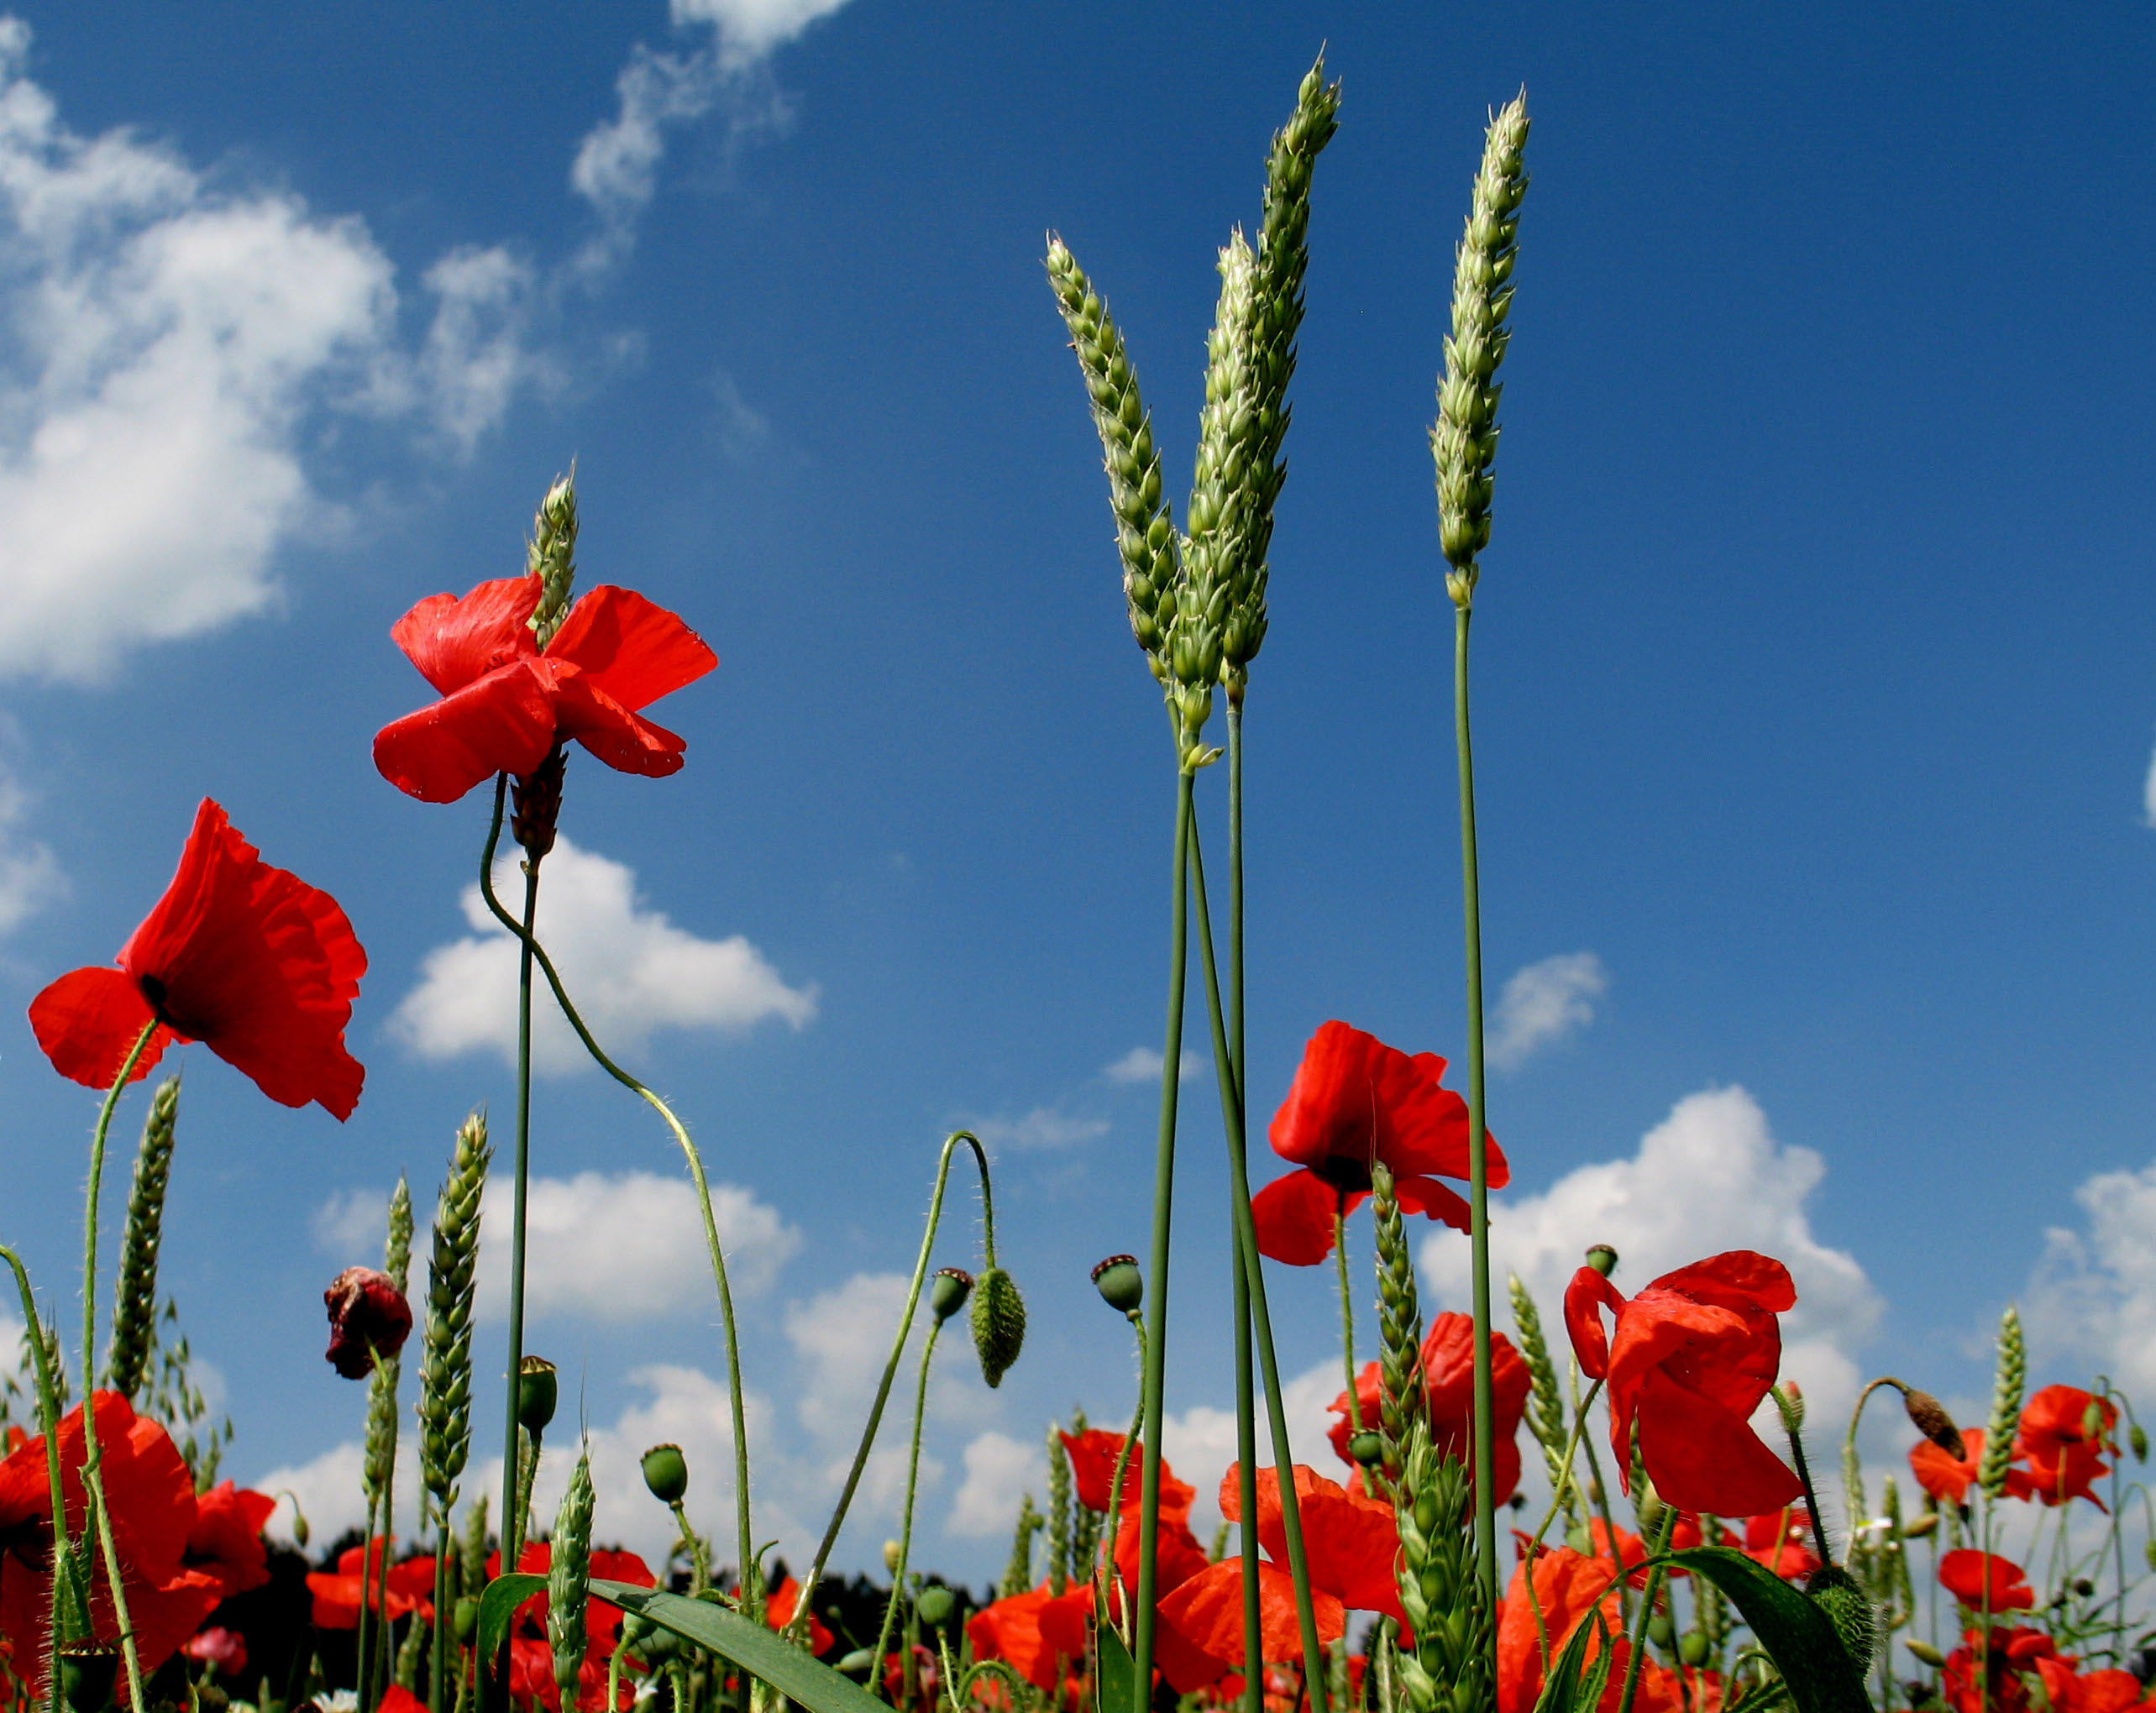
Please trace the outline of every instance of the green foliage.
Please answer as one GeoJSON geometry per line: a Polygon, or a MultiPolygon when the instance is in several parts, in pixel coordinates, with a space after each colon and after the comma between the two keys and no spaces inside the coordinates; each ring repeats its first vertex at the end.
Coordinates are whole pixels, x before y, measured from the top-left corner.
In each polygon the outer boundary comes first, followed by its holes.
{"type": "MultiPolygon", "coordinates": [[[[591,1595],[645,1618],[691,1642],[728,1660],[813,1713],[889,1713],[887,1705],[833,1668],[821,1663],[760,1623],[723,1606],[666,1592],[595,1578],[589,1584],[591,1595]]],[[[501,1627],[528,1590],[524,1595],[505,1598],[501,1627]]],[[[516,1579],[503,1578],[490,1587],[489,1599],[497,1585],[516,1579]]]]}
{"type": "Polygon", "coordinates": [[[1740,1552],[1717,1546],[1703,1546],[1670,1553],[1668,1561],[1712,1582],[1735,1606],[1780,1674],[1797,1713],[1870,1713],[1861,1667],[1852,1657],[1827,1609],[1740,1552]]]}

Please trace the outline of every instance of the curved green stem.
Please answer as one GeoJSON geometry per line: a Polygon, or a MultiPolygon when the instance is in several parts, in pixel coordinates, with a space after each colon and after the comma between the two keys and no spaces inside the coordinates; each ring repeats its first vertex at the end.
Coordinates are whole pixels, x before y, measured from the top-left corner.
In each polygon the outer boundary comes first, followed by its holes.
{"type": "Polygon", "coordinates": [[[1133,1632],[1134,1682],[1141,1701],[1149,1695],[1153,1656],[1157,1558],[1174,1161],[1188,950],[1188,856],[1193,824],[1193,774],[1187,770],[1178,774],[1172,910],[1170,976],[1157,1160],[1141,1413],[1143,1422],[1138,1574],[1133,1632]]]}
{"type": "MultiPolygon", "coordinates": [[[[1655,1559],[1645,1589],[1638,1623],[1634,1634],[1618,1713],[1632,1713],[1646,1653],[1647,1634],[1665,1572],[1663,1560],[1668,1551],[1679,1512],[1674,1506],[1666,1506],[1661,1529],[1652,1549],[1655,1559]]],[[[1612,1550],[1616,1556],[1621,1580],[1625,1573],[1613,1536],[1612,1550]]]]}
{"type": "MultiPolygon", "coordinates": [[[[1487,1142],[1479,887],[1469,705],[1468,643],[1471,606],[1456,606],[1456,723],[1461,806],[1466,971],[1469,1118],[1471,1302],[1475,1344],[1472,1371],[1474,1537],[1477,1567],[1488,1610],[1496,1611],[1498,1593],[1493,1448],[1496,1442],[1491,1359],[1491,1303],[1487,1194],[1487,1142]]],[[[1490,1681],[1495,1682],[1494,1626],[1491,1627],[1490,1681]]]]}
{"type": "Polygon", "coordinates": [[[899,1553],[890,1595],[884,1611],[875,1650],[871,1684],[872,1694],[884,1688],[882,1664],[900,1605],[904,1599],[917,1485],[918,1464],[925,1417],[926,1396],[931,1360],[942,1325],[941,1318],[932,1322],[921,1355],[912,1428],[899,1553]]]}
{"type": "MultiPolygon", "coordinates": [[[[1242,1568],[1245,1713],[1263,1713],[1263,1668],[1256,1509],[1256,1452],[1249,1281],[1240,1243],[1235,1239],[1236,1213],[1232,1202],[1230,1211],[1240,1501],[1245,1522],[1238,1529],[1239,1555],[1242,1568]]],[[[1229,1053],[1240,1113],[1246,1115],[1242,807],[1242,714],[1240,699],[1230,698],[1227,717],[1229,740],[1229,1053]]],[[[1348,1389],[1351,1414],[1356,1409],[1351,1323],[1346,1335],[1350,1352],[1348,1389]]],[[[1345,1270],[1342,1277],[1344,1319],[1350,1315],[1345,1270]]]]}
{"type": "Polygon", "coordinates": [[[937,1232],[951,1160],[961,1142],[970,1147],[976,1159],[982,1186],[986,1251],[991,1266],[994,1263],[994,1228],[988,1166],[982,1144],[969,1132],[959,1129],[947,1138],[941,1154],[928,1218],[898,1329],[842,1492],[828,1522],[797,1602],[795,1627],[805,1636],[810,1605],[865,1469],[926,1281],[933,1242],[937,1232]]]}
{"type": "MultiPolygon", "coordinates": [[[[480,869],[482,895],[494,916],[519,940],[523,954],[525,1026],[520,1045],[521,1083],[528,1083],[528,980],[532,963],[539,967],[564,1016],[588,1053],[604,1071],[653,1108],[668,1126],[685,1155],[696,1193],[721,1308],[725,1336],[734,1452],[737,1548],[745,1591],[753,1564],[748,1443],[736,1318],[723,1254],[700,1155],[685,1127],[664,1100],[611,1060],[598,1045],[568,996],[553,961],[535,938],[529,918],[522,925],[502,907],[492,884],[492,865],[501,829],[507,775],[498,776],[492,823],[480,869]]],[[[520,1099],[517,1155],[520,1211],[525,1151],[522,1103],[520,1099]]],[[[510,1467],[515,1467],[514,1422],[515,1379],[512,1372],[510,1467]]],[[[516,1233],[520,1260],[522,1229],[521,1211],[516,1233]]],[[[522,1267],[518,1265],[514,1274],[521,1293],[522,1267]]]]}
{"type": "Polygon", "coordinates": [[[52,1517],[60,1520],[55,1526],[54,1570],[48,1615],[47,1672],[50,1708],[57,1713],[60,1704],[58,1648],[64,1632],[88,1633],[88,1590],[82,1579],[81,1565],[69,1543],[65,1523],[65,1491],[58,1442],[60,1415],[59,1385],[51,1366],[51,1353],[24,1265],[13,1249],[0,1244],[0,1254],[15,1274],[31,1349],[38,1393],[40,1425],[45,1441],[52,1517]],[[62,1603],[71,1595],[71,1606],[62,1603]]]}
{"type": "MultiPolygon", "coordinates": [[[[1121,1503],[1132,1446],[1138,1442],[1142,1433],[1144,1409],[1141,1388],[1141,1399],[1129,1432],[1123,1438],[1112,1472],[1105,1527],[1103,1530],[1103,1564],[1094,1576],[1096,1591],[1104,1610],[1114,1618],[1118,1600],[1110,1599],[1111,1590],[1119,1595],[1123,1622],[1121,1634],[1127,1647],[1133,1616],[1130,1590],[1122,1586],[1117,1558],[1122,1512],[1121,1503]]],[[[1129,1317],[1136,1336],[1141,1375],[1144,1371],[1146,1342],[1143,1319],[1135,1313],[1129,1317]]]]}
{"type": "Polygon", "coordinates": [[[1199,836],[1193,825],[1187,838],[1192,892],[1196,909],[1200,956],[1205,982],[1227,1146],[1236,1240],[1249,1289],[1256,1349],[1265,1391],[1287,1548],[1302,1644],[1305,1681],[1314,1713],[1327,1713],[1325,1655],[1317,1630],[1288,1426],[1251,1203],[1241,1089],[1235,1083],[1228,1050],[1211,931],[1199,836]]]}

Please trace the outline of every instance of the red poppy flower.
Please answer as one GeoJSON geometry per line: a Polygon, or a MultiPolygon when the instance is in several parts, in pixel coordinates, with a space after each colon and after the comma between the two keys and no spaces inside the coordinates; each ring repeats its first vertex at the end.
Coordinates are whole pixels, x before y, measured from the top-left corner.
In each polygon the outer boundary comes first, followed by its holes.
{"type": "Polygon", "coordinates": [[[1067,1677],[1073,1668],[1083,1669],[1087,1654],[1086,1626],[1093,1608],[1091,1584],[1083,1580],[1071,1583],[1061,1596],[1052,1594],[1047,1582],[1031,1590],[999,1600],[969,1616],[965,1628],[977,1658],[1000,1658],[1034,1686],[1050,1695],[1055,1692],[1059,1661],[1067,1677]]]}
{"type": "Polygon", "coordinates": [[[1744,1520],[1742,1538],[1724,1529],[1720,1544],[1739,1550],[1786,1581],[1807,1577],[1822,1564],[1812,1548],[1807,1513],[1798,1505],[1744,1520]]]}
{"type": "Polygon", "coordinates": [[[2101,1458],[2106,1450],[2116,1450],[2113,1438],[2118,1412],[2116,1405],[2076,1387],[2058,1385],[2044,1387],[2028,1400],[2022,1411],[2014,1448],[2017,1458],[2027,1460],[2029,1494],[2053,1507],[2076,1496],[2085,1498],[2105,1509],[2091,1483],[2111,1471],[2101,1458]]]}
{"type": "Polygon", "coordinates": [[[241,1490],[228,1480],[197,1498],[195,1522],[189,1531],[184,1557],[189,1568],[203,1570],[217,1578],[225,1599],[247,1592],[268,1583],[267,1550],[260,1535],[277,1503],[272,1496],[250,1490],[241,1490]]]}
{"type": "MultiPolygon", "coordinates": [[[[1080,1505],[1104,1515],[1109,1511],[1115,1465],[1125,1436],[1107,1430],[1089,1429],[1081,1435],[1060,1434],[1072,1467],[1074,1491],[1080,1505]]],[[[1187,1515],[1196,1497],[1195,1488],[1175,1478],[1165,1458],[1162,1466],[1160,1506],[1162,1514],[1187,1515]]],[[[1124,1474],[1120,1509],[1126,1513],[1136,1509],[1141,1500],[1143,1444],[1133,1443],[1124,1474]]]]}
{"type": "MultiPolygon", "coordinates": [[[[510,1621],[511,1698],[541,1704],[553,1713],[563,1713],[545,1628],[548,1595],[543,1588],[518,1606],[510,1621]]],[[[616,1649],[622,1619],[621,1609],[594,1596],[587,1606],[587,1653],[580,1668],[577,1713],[601,1713],[606,1701],[607,1662],[616,1649]]],[[[590,1554],[590,1575],[648,1588],[656,1586],[656,1578],[643,1560],[633,1553],[594,1548],[590,1554]]],[[[527,1543],[517,1562],[517,1570],[544,1575],[551,1566],[550,1544],[544,1542],[527,1543]]],[[[490,1553],[486,1569],[490,1580],[500,1574],[501,1553],[490,1553]]],[[[632,1686],[624,1679],[620,1708],[629,1706],[632,1686]]]]}
{"type": "Polygon", "coordinates": [[[340,1554],[334,1571],[310,1573],[306,1579],[312,1598],[312,1621],[318,1629],[352,1629],[357,1627],[361,1607],[363,1568],[369,1574],[367,1594],[374,1611],[386,1611],[391,1620],[417,1611],[423,1621],[432,1622],[435,1560],[428,1554],[389,1564],[386,1577],[383,1569],[384,1555],[391,1543],[377,1535],[366,1550],[355,1545],[340,1554]]]}
{"type": "Polygon", "coordinates": [[[2038,1658],[2034,1663],[2053,1713],[2127,1713],[2152,1705],[2139,1679],[2127,1670],[2112,1668],[2082,1674],[2075,1669],[2075,1662],[2062,1658],[2038,1658]]]}
{"type": "MultiPolygon", "coordinates": [[[[789,1574],[777,1587],[769,1590],[766,1599],[765,1620],[773,1630],[782,1631],[792,1621],[796,1613],[801,1587],[796,1579],[789,1574]]],[[[808,1652],[819,1657],[831,1648],[835,1637],[812,1611],[809,1616],[807,1632],[808,1652]]]]}
{"type": "MultiPolygon", "coordinates": [[[[1405,1623],[1398,1602],[1395,1560],[1398,1551],[1397,1522],[1391,1504],[1350,1492],[1302,1464],[1293,1466],[1296,1496],[1311,1583],[1351,1609],[1381,1612],[1405,1623]]],[[[1284,1568],[1288,1561],[1277,1470],[1263,1467],[1258,1470],[1256,1532],[1261,1546],[1275,1564],[1284,1568]]],[[[1225,1521],[1241,1522],[1240,1464],[1231,1464],[1220,1485],[1219,1501],[1225,1521]]]]}
{"type": "MultiPolygon", "coordinates": [[[[1469,1316],[1447,1311],[1435,1317],[1422,1346],[1422,1363],[1434,1439],[1442,1452],[1471,1463],[1473,1322],[1469,1316]]],[[[1491,1335],[1493,1403],[1498,1446],[1494,1465],[1497,1503],[1507,1503],[1517,1487],[1522,1467],[1517,1438],[1533,1379],[1524,1360],[1505,1334],[1493,1330],[1491,1335]]],[[[1374,1360],[1358,1371],[1356,1402],[1361,1426],[1370,1429],[1377,1424],[1382,1403],[1382,1365],[1374,1360]]],[[[1348,1445],[1353,1433],[1345,1390],[1328,1407],[1335,1418],[1327,1433],[1340,1460],[1353,1464],[1348,1445]]]]}
{"type": "Polygon", "coordinates": [[[85,967],[63,976],[42,990],[29,1013],[39,1044],[60,1075],[96,1088],[109,1087],[144,1029],[158,1023],[129,1079],[144,1077],[171,1040],[197,1040],[252,1079],[271,1099],[294,1108],[316,1102],[342,1121],[359,1098],[365,1071],[346,1050],[343,1036],[367,961],[346,916],[331,896],[263,862],[215,802],[201,804],[174,880],[119,954],[117,968],[85,967]]]}
{"type": "MultiPolygon", "coordinates": [[[[1467,1202],[1436,1181],[1437,1175],[1463,1180],[1469,1176],[1469,1113],[1461,1096],[1440,1086],[1446,1061],[1430,1052],[1410,1056],[1340,1021],[1324,1023],[1311,1040],[1268,1134],[1274,1151],[1302,1168],[1267,1186],[1251,1198],[1260,1252],[1286,1265],[1315,1265],[1332,1252],[1335,1217],[1344,1218],[1370,1195],[1372,1160],[1382,1160],[1392,1170],[1402,1211],[1424,1213],[1466,1232],[1471,1221],[1467,1202]]],[[[1508,1166],[1492,1138],[1487,1145],[1487,1182],[1494,1189],[1508,1183],[1508,1166]]]]}
{"type": "Polygon", "coordinates": [[[1776,1314],[1794,1307],[1797,1295],[1786,1268],[1770,1258],[1741,1249],[1718,1255],[1664,1276],[1628,1301],[1597,1270],[1584,1266],[1577,1270],[1564,1299],[1567,1329],[1583,1373],[1607,1380],[1613,1450],[1629,1491],[1629,1449],[1635,1418],[1641,1459],[1662,1500],[1686,1510],[1734,1517],[1777,1511],[1802,1496],[1802,1485],[1750,1428],[1748,1419],[1777,1376],[1781,1345],[1776,1314]],[[1605,1335],[1599,1311],[1605,1306],[1615,1313],[1614,1343],[1605,1335]]]}
{"type": "Polygon", "coordinates": [[[244,1637],[219,1625],[202,1630],[183,1644],[180,1651],[186,1658],[211,1666],[217,1673],[236,1678],[245,1669],[248,1656],[244,1637]]]}
{"type": "Polygon", "coordinates": [[[442,594],[420,601],[392,627],[391,636],[443,699],[391,723],[376,736],[373,754],[380,773],[406,793],[425,802],[449,803],[498,773],[527,775],[544,762],[558,741],[574,739],[616,770],[653,777],[672,774],[683,765],[685,741],[641,716],[643,708],[713,669],[716,656],[677,616],[622,588],[599,586],[579,599],[543,651],[528,625],[541,596],[541,579],[535,574],[482,583],[461,599],[442,594]]]}
{"type": "Polygon", "coordinates": [[[1938,1581],[1967,1608],[1996,1614],[2034,1608],[2036,1598],[2022,1567],[2001,1557],[1966,1548],[1947,1553],[1938,1564],[1938,1581]]]}
{"type": "Polygon", "coordinates": [[[1944,1696],[1958,1713],[2029,1713],[2033,1701],[2023,1672],[2041,1673],[2042,1663],[2056,1657],[2056,1647],[2050,1636],[2032,1627],[1992,1627],[1987,1651],[1983,1648],[1984,1632],[1974,1627],[1965,1632],[1963,1644],[1949,1655],[1942,1673],[1944,1696]],[[1983,1671],[1980,1663],[1988,1658],[1988,1672],[1983,1671]]]}
{"type": "MultiPolygon", "coordinates": [[[[187,1567],[184,1557],[197,1514],[191,1475],[162,1425],[136,1414],[124,1397],[102,1391],[95,1395],[96,1418],[116,1547],[141,1665],[146,1674],[169,1659],[224,1598],[220,1578],[208,1570],[187,1567]]],[[[37,1435],[0,1464],[0,1632],[16,1641],[18,1670],[27,1667],[34,1694],[43,1685],[53,1536],[50,1493],[43,1437],[37,1435]]],[[[60,1423],[60,1453],[68,1530],[78,1533],[85,1525],[88,1501],[80,1474],[87,1454],[81,1408],[78,1405],[60,1423]]],[[[101,1575],[92,1590],[92,1632],[99,1637],[116,1638],[119,1632],[108,1585],[101,1575]]]]}
{"type": "Polygon", "coordinates": [[[325,1356],[341,1376],[351,1380],[367,1378],[373,1371],[376,1356],[385,1362],[398,1355],[412,1327],[412,1314],[407,1300],[387,1274],[357,1265],[343,1270],[323,1293],[332,1333],[325,1356]]]}
{"type": "MultiPolygon", "coordinates": [[[[1608,1627],[1615,1658],[1597,1713],[1613,1713],[1622,1700],[1630,1645],[1622,1636],[1622,1623],[1615,1588],[1617,1566],[1608,1558],[1588,1558],[1565,1547],[1540,1553],[1532,1565],[1532,1600],[1529,1594],[1529,1566],[1523,1563],[1515,1570],[1498,1614],[1498,1713],[1532,1713],[1543,1689],[1543,1638],[1546,1635],[1550,1659],[1555,1660],[1581,1624],[1592,1625],[1597,1610],[1608,1627]]],[[[1655,1662],[1643,1662],[1634,1709],[1651,1708],[1658,1713],[1676,1713],[1681,1704],[1677,1678],[1655,1662]]],[[[1590,1639],[1587,1657],[1591,1663],[1603,1650],[1599,1640],[1590,1639]]]]}

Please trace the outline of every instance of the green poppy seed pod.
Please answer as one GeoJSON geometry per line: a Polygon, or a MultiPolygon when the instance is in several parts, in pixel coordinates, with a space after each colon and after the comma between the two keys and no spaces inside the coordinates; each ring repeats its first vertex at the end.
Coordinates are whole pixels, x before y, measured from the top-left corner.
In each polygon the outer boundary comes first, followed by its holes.
{"type": "Polygon", "coordinates": [[[678,1444],[664,1443],[649,1448],[642,1456],[641,1469],[647,1488],[657,1500],[670,1506],[681,1501],[685,1498],[689,1479],[685,1459],[678,1444]]]}
{"type": "Polygon", "coordinates": [[[1566,1532],[1566,1544],[1574,1551],[1584,1556],[1591,1556],[1595,1547],[1590,1531],[1583,1525],[1574,1525],[1566,1532]]]}
{"type": "Polygon", "coordinates": [[[1376,1466],[1382,1461],[1383,1455],[1383,1439],[1382,1435],[1374,1430],[1367,1429],[1352,1436],[1347,1443],[1351,1458],[1357,1464],[1367,1469],[1376,1466]]]}
{"type": "Polygon", "coordinates": [[[520,1361],[517,1392],[517,1417],[520,1425],[535,1436],[542,1434],[554,1416],[558,1403],[558,1378],[556,1366],[544,1358],[527,1354],[520,1361]]]}
{"type": "Polygon", "coordinates": [[[1648,1637],[1657,1648],[1666,1648],[1671,1646],[1675,1638],[1674,1623],[1666,1611],[1657,1611],[1650,1617],[1648,1626],[1648,1637]]]}
{"type": "Polygon", "coordinates": [[[1597,1244],[1587,1249],[1585,1255],[1586,1264],[1606,1278],[1613,1276],[1618,1261],[1618,1255],[1613,1247],[1607,1244],[1597,1244]]]}
{"type": "Polygon", "coordinates": [[[922,1625],[931,1627],[941,1626],[951,1617],[955,1608],[955,1597],[949,1588],[941,1585],[932,1585],[923,1590],[916,1599],[915,1610],[922,1625]]]}
{"type": "Polygon", "coordinates": [[[1092,1269],[1091,1278],[1104,1301],[1118,1312],[1127,1315],[1136,1312],[1142,1304],[1144,1289],[1142,1276],[1136,1258],[1129,1254],[1108,1256],[1092,1269]]]}
{"type": "Polygon", "coordinates": [[[458,1599],[454,1610],[453,1618],[455,1637],[459,1644],[469,1645],[475,1634],[479,1616],[480,1601],[475,1598],[468,1596],[458,1599]]]}
{"type": "Polygon", "coordinates": [[[930,1296],[931,1310],[939,1325],[947,1321],[963,1306],[973,1288],[974,1281],[972,1276],[963,1269],[946,1268],[938,1270],[931,1284],[930,1296]]]}
{"type": "Polygon", "coordinates": [[[1022,1348],[1026,1329],[1026,1314],[1022,1298],[1007,1272],[992,1265],[981,1275],[973,1299],[972,1331],[984,1380],[992,1388],[998,1387],[1004,1375],[1015,1362],[1022,1348]]]}
{"type": "Polygon", "coordinates": [[[1943,1667],[1945,1662],[1945,1656],[1936,1648],[1920,1639],[1912,1637],[1905,1639],[1905,1648],[1922,1663],[1934,1669],[1943,1667]]]}
{"type": "Polygon", "coordinates": [[[64,1698],[73,1713],[99,1713],[111,1704],[118,1657],[108,1647],[92,1641],[62,1643],[60,1649],[60,1680],[64,1698]]]}
{"type": "Polygon", "coordinates": [[[2149,1444],[2147,1433],[2138,1421],[2129,1424],[2129,1446],[2138,1463],[2144,1464],[2148,1462],[2149,1444]]]}
{"type": "Polygon", "coordinates": [[[1876,1617],[1868,1595],[1845,1569],[1828,1564],[1812,1573],[1805,1591],[1823,1611],[1860,1674],[1868,1670],[1877,1642],[1876,1617]]]}
{"type": "Polygon", "coordinates": [[[1680,1639],[1678,1645],[1679,1656],[1684,1665],[1696,1668],[1705,1663],[1710,1650],[1709,1640],[1702,1631],[1687,1631],[1680,1639]]]}

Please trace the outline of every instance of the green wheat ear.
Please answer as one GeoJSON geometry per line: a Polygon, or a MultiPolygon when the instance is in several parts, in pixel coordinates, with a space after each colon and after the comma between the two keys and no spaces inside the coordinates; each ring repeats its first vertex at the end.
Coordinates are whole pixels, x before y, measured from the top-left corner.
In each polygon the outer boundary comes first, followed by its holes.
{"type": "Polygon", "coordinates": [[[143,1389],[155,1338],[156,1287],[163,1208],[169,1183],[181,1079],[176,1074],[166,1079],[153,1094],[135,1163],[120,1257],[113,1329],[108,1353],[106,1385],[130,1399],[143,1389]]]}
{"type": "Polygon", "coordinates": [[[450,1169],[441,1190],[433,1234],[418,1410],[422,1480],[445,1525],[468,1457],[470,1440],[471,1351],[482,1192],[492,1154],[484,1114],[475,1112],[468,1118],[455,1138],[450,1169]]]}
{"type": "Polygon", "coordinates": [[[1992,1403],[1986,1427],[1985,1448],[1979,1469],[1979,1481],[1986,1495],[1996,1501],[2004,1494],[2026,1385],[2026,1354],[2022,1330],[2017,1309],[2010,1304],[2003,1312],[1997,1339],[1997,1356],[1992,1403]]]}
{"type": "Polygon", "coordinates": [[[542,500],[534,518],[532,537],[527,547],[527,573],[542,578],[542,598],[529,622],[539,647],[543,651],[564,619],[571,600],[575,572],[574,556],[578,527],[574,461],[568,474],[556,478],[542,500]]]}
{"type": "Polygon", "coordinates": [[[595,1500],[587,1455],[580,1455],[559,1511],[553,1538],[548,1577],[548,1633],[555,1679],[565,1706],[574,1706],[579,1693],[579,1675],[588,1643],[587,1623],[591,1531],[595,1500]]]}

